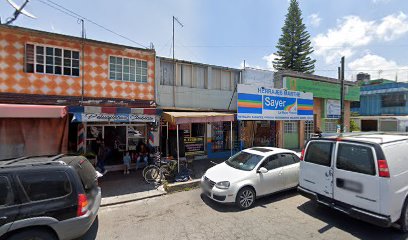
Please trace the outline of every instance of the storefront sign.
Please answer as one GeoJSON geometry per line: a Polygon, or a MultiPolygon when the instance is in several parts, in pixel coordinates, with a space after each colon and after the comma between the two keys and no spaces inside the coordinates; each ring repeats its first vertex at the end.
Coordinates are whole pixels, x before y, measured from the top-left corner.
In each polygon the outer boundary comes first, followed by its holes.
{"type": "Polygon", "coordinates": [[[155,122],[155,119],[156,120],[154,115],[150,115],[128,114],[118,114],[96,113],[74,113],[74,116],[73,121],[76,122],[155,122]]]}
{"type": "Polygon", "coordinates": [[[185,155],[188,156],[195,155],[199,155],[204,154],[204,138],[202,137],[184,137],[185,155]]]}
{"type": "Polygon", "coordinates": [[[237,118],[240,120],[313,120],[313,94],[309,93],[279,89],[260,87],[262,86],[238,84],[238,111],[237,118]]]}
{"type": "Polygon", "coordinates": [[[335,119],[339,119],[341,114],[341,110],[340,101],[336,100],[329,100],[329,98],[326,102],[326,118],[335,119]]]}
{"type": "MultiPolygon", "coordinates": [[[[300,91],[311,92],[315,98],[335,99],[340,100],[340,84],[336,83],[308,80],[299,78],[289,77],[285,77],[283,81],[283,87],[295,91],[300,91]]],[[[347,85],[345,87],[345,100],[352,101],[359,101],[360,93],[360,87],[347,85]]]]}

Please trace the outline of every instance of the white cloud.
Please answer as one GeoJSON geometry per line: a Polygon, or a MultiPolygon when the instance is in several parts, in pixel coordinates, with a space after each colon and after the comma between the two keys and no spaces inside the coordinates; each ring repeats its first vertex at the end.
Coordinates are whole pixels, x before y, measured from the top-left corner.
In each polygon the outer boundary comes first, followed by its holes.
{"type": "MultiPolygon", "coordinates": [[[[245,67],[255,68],[257,69],[261,69],[263,68],[257,65],[250,65],[246,60],[245,62],[245,67]]],[[[243,60],[240,64],[239,68],[242,69],[244,68],[244,62],[243,60]]]]}
{"type": "Polygon", "coordinates": [[[315,13],[313,14],[312,14],[308,17],[310,22],[311,26],[316,27],[318,27],[319,26],[322,19],[319,16],[319,14],[315,13]]]}
{"type": "Polygon", "coordinates": [[[276,57],[277,59],[277,54],[276,56],[273,52],[272,54],[264,56],[262,59],[266,61],[267,69],[274,71],[276,70],[273,66],[273,62],[276,57]]]}
{"type": "Polygon", "coordinates": [[[325,34],[319,34],[312,40],[314,44],[315,54],[317,55],[324,56],[326,63],[333,63],[333,61],[343,55],[350,58],[354,53],[354,48],[366,45],[371,42],[373,37],[371,32],[373,31],[374,21],[364,21],[357,16],[346,16],[342,20],[338,20],[338,24],[336,28],[330,29],[325,34]]]}
{"type": "Polygon", "coordinates": [[[388,3],[392,0],[372,0],[372,2],[375,4],[384,3],[388,3]]]}
{"type": "Polygon", "coordinates": [[[341,56],[350,57],[355,54],[357,48],[368,45],[374,41],[390,41],[399,37],[408,32],[408,18],[404,13],[400,12],[399,14],[393,14],[385,17],[378,21],[366,21],[357,16],[347,16],[339,19],[336,27],[327,30],[327,32],[319,34],[312,39],[316,55],[325,57],[326,63],[332,63],[341,56]]]}
{"type": "Polygon", "coordinates": [[[378,38],[379,38],[385,41],[391,41],[408,32],[408,17],[402,12],[401,11],[398,15],[396,14],[390,15],[383,18],[381,22],[377,27],[376,33],[378,38]]]}
{"type": "Polygon", "coordinates": [[[391,80],[395,80],[396,74],[398,77],[398,81],[408,81],[408,66],[399,65],[395,61],[391,60],[387,60],[386,58],[373,54],[369,53],[360,58],[353,61],[348,64],[348,68],[353,71],[353,75],[359,72],[366,72],[370,74],[372,79],[380,78],[379,77],[391,80]]]}

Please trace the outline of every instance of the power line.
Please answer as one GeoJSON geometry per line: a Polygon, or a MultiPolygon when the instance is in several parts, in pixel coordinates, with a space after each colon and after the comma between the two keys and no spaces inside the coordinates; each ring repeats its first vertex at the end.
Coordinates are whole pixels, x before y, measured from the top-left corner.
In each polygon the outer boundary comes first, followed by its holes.
{"type": "Polygon", "coordinates": [[[37,0],[44,4],[49,5],[47,6],[51,7],[72,17],[77,18],[83,19],[113,34],[123,38],[127,40],[144,48],[148,49],[149,48],[143,45],[125,36],[99,24],[93,21],[66,8],[61,5],[50,0],[45,0],[49,2],[50,3],[48,3],[43,0],[37,0]]]}
{"type": "MultiPolygon", "coordinates": [[[[274,45],[186,45],[183,47],[196,48],[264,48],[277,47],[274,45]]],[[[371,45],[369,46],[376,47],[408,47],[408,44],[400,44],[396,45],[371,45]]],[[[323,48],[338,49],[342,49],[344,48],[348,46],[343,46],[337,45],[339,46],[333,45],[325,45],[323,46],[314,46],[317,47],[323,48]]]]}

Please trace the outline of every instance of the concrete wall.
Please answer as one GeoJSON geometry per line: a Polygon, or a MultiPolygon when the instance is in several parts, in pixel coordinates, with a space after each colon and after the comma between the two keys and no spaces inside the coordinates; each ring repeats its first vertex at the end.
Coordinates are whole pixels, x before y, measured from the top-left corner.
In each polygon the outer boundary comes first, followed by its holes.
{"type": "MultiPolygon", "coordinates": [[[[234,91],[215,90],[205,89],[191,88],[179,86],[175,86],[176,97],[175,99],[176,103],[175,107],[182,108],[209,109],[227,109],[234,91]]],[[[173,86],[165,86],[159,85],[157,91],[157,102],[159,106],[164,107],[173,107],[173,86]]],[[[237,95],[235,92],[231,103],[230,110],[237,110],[237,95]]]]}
{"type": "Polygon", "coordinates": [[[158,57],[156,60],[156,101],[159,107],[189,108],[199,110],[237,110],[237,94],[235,91],[235,86],[240,80],[240,70],[189,62],[178,60],[176,60],[176,82],[174,87],[171,83],[174,77],[167,75],[167,78],[170,78],[170,84],[165,85],[161,83],[162,76],[161,65],[167,63],[173,63],[168,59],[158,57]],[[185,65],[192,66],[191,75],[187,80],[190,86],[182,86],[180,74],[180,65],[185,65]],[[198,68],[205,69],[204,85],[199,86],[195,70],[196,66],[198,68]],[[214,79],[213,71],[221,71],[221,75],[218,79],[214,79]],[[229,75],[230,73],[230,78],[226,80],[224,77],[229,75]],[[175,93],[175,97],[173,97],[173,92],[175,93]]]}

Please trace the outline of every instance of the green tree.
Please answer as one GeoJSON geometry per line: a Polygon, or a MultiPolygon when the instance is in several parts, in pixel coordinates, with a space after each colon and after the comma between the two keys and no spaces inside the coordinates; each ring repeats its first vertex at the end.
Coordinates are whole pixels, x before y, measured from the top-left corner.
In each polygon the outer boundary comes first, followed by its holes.
{"type": "Polygon", "coordinates": [[[311,53],[314,51],[312,45],[311,47],[310,34],[306,30],[305,24],[303,23],[302,14],[297,0],[291,0],[286,17],[280,38],[276,47],[278,49],[275,54],[276,56],[273,62],[274,68],[278,70],[292,70],[307,73],[313,73],[315,60],[310,57],[311,53]]]}

